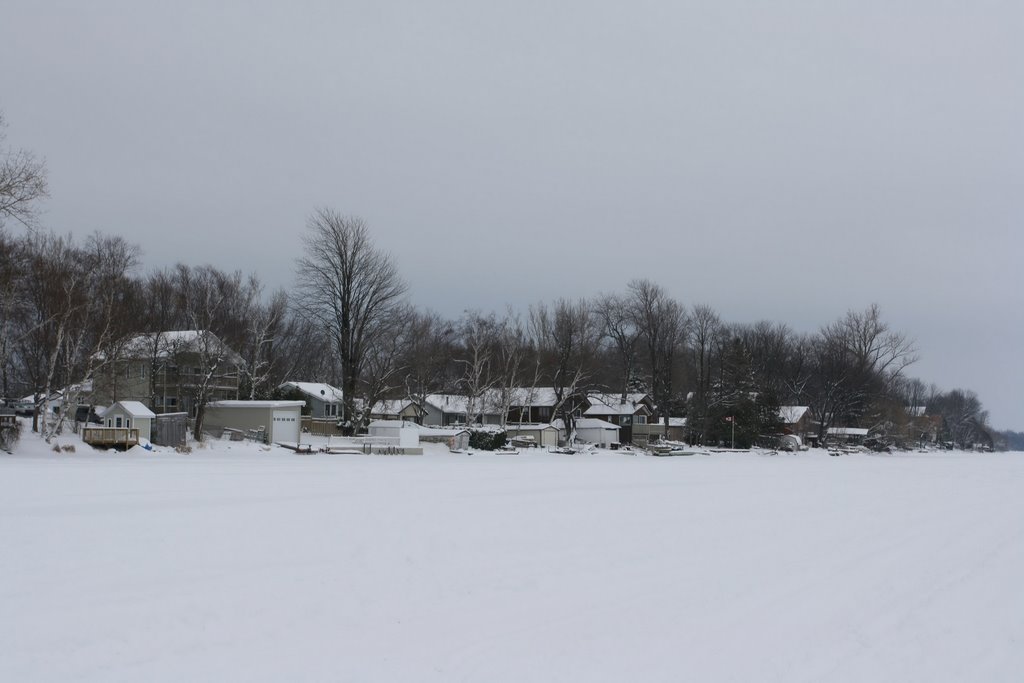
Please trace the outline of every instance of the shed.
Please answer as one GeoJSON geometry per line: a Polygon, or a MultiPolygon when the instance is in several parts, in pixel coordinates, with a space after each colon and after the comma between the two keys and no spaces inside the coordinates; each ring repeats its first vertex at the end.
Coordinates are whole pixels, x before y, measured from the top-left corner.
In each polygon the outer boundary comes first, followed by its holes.
{"type": "Polygon", "coordinates": [[[540,447],[558,447],[559,430],[551,424],[517,423],[506,425],[505,429],[510,441],[514,440],[532,443],[540,447]]]}
{"type": "Polygon", "coordinates": [[[394,444],[404,448],[408,447],[414,448],[419,446],[419,428],[415,423],[399,420],[378,420],[368,424],[368,433],[371,438],[386,438],[392,440],[394,444]]]}
{"type": "Polygon", "coordinates": [[[437,443],[446,443],[451,450],[463,450],[469,448],[470,430],[462,428],[428,427],[419,427],[419,432],[420,442],[437,443]]]}
{"type": "Polygon", "coordinates": [[[618,443],[619,439],[619,427],[616,425],[601,419],[591,418],[579,418],[575,422],[576,435],[578,440],[604,447],[608,447],[613,443],[618,443]]]}
{"type": "Polygon", "coordinates": [[[188,424],[187,413],[183,412],[157,414],[153,424],[151,440],[155,445],[177,447],[185,444],[188,430],[188,424]]]}
{"type": "Polygon", "coordinates": [[[138,438],[150,440],[152,432],[152,422],[156,416],[152,411],[139,401],[124,400],[115,402],[100,415],[106,428],[138,429],[138,438]]]}
{"type": "Polygon", "coordinates": [[[248,432],[263,428],[267,443],[299,443],[300,437],[301,411],[305,401],[241,400],[226,400],[209,403],[205,408],[204,430],[232,428],[248,432]]]}

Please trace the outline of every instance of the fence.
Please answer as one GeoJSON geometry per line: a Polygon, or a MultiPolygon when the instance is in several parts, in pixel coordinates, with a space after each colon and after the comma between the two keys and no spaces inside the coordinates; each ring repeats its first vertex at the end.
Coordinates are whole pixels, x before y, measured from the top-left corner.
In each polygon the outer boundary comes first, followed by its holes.
{"type": "Polygon", "coordinates": [[[311,435],[322,436],[339,436],[343,434],[342,430],[338,425],[338,420],[330,418],[313,418],[310,416],[301,416],[301,427],[303,432],[311,435]]]}

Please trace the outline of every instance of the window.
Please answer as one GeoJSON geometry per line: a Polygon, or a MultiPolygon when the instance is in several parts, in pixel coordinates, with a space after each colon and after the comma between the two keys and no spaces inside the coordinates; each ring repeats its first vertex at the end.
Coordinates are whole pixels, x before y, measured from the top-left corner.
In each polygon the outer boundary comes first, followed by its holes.
{"type": "Polygon", "coordinates": [[[115,428],[121,428],[122,426],[123,421],[122,416],[119,415],[114,417],[115,425],[114,423],[115,428]]]}
{"type": "Polygon", "coordinates": [[[628,415],[623,415],[620,419],[620,426],[628,426],[632,424],[632,416],[628,415]]]}
{"type": "Polygon", "coordinates": [[[641,425],[647,424],[646,423],[646,416],[642,415],[636,415],[635,418],[636,424],[641,425]]]}

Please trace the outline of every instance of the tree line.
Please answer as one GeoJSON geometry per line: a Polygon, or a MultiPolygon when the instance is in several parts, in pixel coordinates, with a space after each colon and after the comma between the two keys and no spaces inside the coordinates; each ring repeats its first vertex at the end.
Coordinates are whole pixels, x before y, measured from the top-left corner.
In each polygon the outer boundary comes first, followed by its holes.
{"type": "MultiPolygon", "coordinates": [[[[52,395],[53,391],[77,387],[118,358],[126,340],[139,334],[176,330],[208,330],[241,356],[240,397],[274,398],[285,380],[324,381],[343,388],[345,418],[354,430],[367,421],[369,407],[380,399],[402,397],[422,403],[430,392],[465,395],[472,413],[483,413],[485,396],[504,405],[487,407],[508,413],[516,387],[551,387],[557,400],[553,413],[571,426],[584,397],[592,390],[612,394],[648,393],[657,405],[657,419],[686,416],[688,440],[708,444],[734,439],[743,446],[780,430],[779,406],[808,406],[820,438],[833,426],[867,426],[882,440],[897,443],[913,441],[921,426],[913,419],[920,408],[939,419],[940,439],[962,447],[983,443],[1000,446],[1010,435],[995,435],[978,396],[966,389],[942,390],[906,373],[918,357],[912,339],[889,326],[877,304],[848,312],[812,333],[800,333],[780,322],[728,323],[708,304],[684,304],[656,282],[637,278],[619,292],[598,293],[591,297],[538,302],[521,311],[467,311],[454,320],[413,306],[395,262],[374,243],[369,227],[360,219],[322,208],[308,218],[294,289],[267,292],[257,275],[186,264],[142,274],[139,247],[118,236],[94,234],[80,241],[40,229],[35,208],[47,192],[45,165],[28,152],[3,148],[0,152],[0,390],[5,397],[52,395]],[[21,227],[17,234],[6,230],[5,221],[21,227]]],[[[43,414],[43,432],[62,428],[43,414]]],[[[194,402],[201,413],[206,397],[198,387],[194,402]]]]}

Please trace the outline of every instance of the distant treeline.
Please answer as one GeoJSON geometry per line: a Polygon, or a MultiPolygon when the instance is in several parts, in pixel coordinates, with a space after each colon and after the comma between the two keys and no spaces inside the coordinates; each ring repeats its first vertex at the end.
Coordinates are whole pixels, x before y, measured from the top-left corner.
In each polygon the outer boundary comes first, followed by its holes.
{"type": "Polygon", "coordinates": [[[209,330],[242,357],[241,398],[271,398],[285,380],[327,381],[344,389],[347,420],[365,420],[359,408],[383,398],[420,398],[431,392],[479,396],[496,387],[553,387],[559,400],[554,414],[571,424],[587,391],[650,393],[660,418],[685,415],[691,441],[713,443],[734,435],[740,445],[779,430],[779,406],[808,406],[820,436],[833,426],[866,426],[881,439],[910,446],[927,437],[958,446],[1019,447],[1021,434],[992,432],[980,399],[968,389],[945,391],[907,374],[918,357],[911,338],[889,327],[876,304],[845,313],[813,333],[798,333],[782,322],[728,323],[709,305],[679,301],[650,279],[631,281],[624,291],[596,293],[591,298],[537,303],[521,311],[467,311],[456,320],[413,307],[394,262],[376,247],[363,221],[324,209],[311,215],[293,290],[266,292],[257,275],[223,271],[214,266],[181,264],[169,269],[140,273],[139,248],[120,237],[97,234],[80,241],[34,229],[15,234],[0,230],[0,389],[5,397],[44,396],[95,375],[105,364],[116,360],[126,338],[139,333],[178,330],[209,330]]]}

